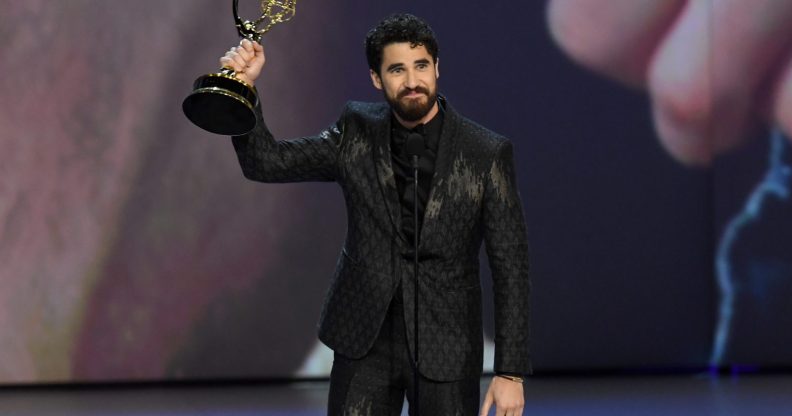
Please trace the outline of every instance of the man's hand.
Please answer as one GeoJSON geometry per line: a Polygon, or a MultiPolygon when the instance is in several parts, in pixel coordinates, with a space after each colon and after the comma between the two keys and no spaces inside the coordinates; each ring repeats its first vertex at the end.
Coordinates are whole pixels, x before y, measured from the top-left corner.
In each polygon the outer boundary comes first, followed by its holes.
{"type": "Polygon", "coordinates": [[[263,47],[259,43],[251,41],[247,39],[243,39],[238,47],[232,47],[220,60],[221,67],[233,69],[236,74],[236,78],[252,86],[260,74],[266,60],[263,47]]]}
{"type": "Polygon", "coordinates": [[[524,403],[524,397],[523,384],[500,377],[494,376],[491,382],[485,397],[480,413],[481,416],[487,416],[491,406],[495,403],[495,416],[521,416],[523,413],[524,403]]]}
{"type": "Polygon", "coordinates": [[[781,126],[788,136],[792,137],[792,39],[792,0],[551,0],[548,12],[549,25],[554,39],[573,59],[590,68],[627,83],[647,89],[652,99],[655,125],[662,143],[672,156],[686,164],[707,165],[715,155],[740,145],[755,128],[771,123],[781,126]]]}

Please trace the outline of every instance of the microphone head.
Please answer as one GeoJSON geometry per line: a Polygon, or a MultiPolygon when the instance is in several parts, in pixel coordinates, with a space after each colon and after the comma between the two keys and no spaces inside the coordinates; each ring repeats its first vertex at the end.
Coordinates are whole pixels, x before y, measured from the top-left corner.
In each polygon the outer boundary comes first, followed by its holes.
{"type": "Polygon", "coordinates": [[[424,153],[425,149],[425,144],[423,135],[415,132],[411,132],[408,136],[406,141],[405,148],[407,155],[411,158],[416,155],[420,157],[424,153]]]}

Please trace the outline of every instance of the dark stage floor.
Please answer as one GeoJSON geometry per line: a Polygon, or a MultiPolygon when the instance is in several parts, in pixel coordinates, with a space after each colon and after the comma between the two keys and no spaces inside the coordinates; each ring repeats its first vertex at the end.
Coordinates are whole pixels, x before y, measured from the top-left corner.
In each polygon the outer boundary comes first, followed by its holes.
{"type": "MultiPolygon", "coordinates": [[[[744,375],[740,377],[700,375],[667,376],[549,377],[532,378],[526,383],[527,399],[525,415],[703,415],[792,415],[792,375],[744,375]]],[[[328,386],[327,382],[306,382],[284,385],[260,384],[236,384],[209,386],[148,386],[101,388],[0,388],[0,416],[92,416],[96,415],[115,416],[220,416],[323,415],[328,386]]]]}

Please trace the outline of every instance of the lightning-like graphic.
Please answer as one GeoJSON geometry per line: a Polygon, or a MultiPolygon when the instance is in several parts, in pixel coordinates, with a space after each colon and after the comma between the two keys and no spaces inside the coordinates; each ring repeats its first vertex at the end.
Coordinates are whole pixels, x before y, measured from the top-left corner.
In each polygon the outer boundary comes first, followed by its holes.
{"type": "Polygon", "coordinates": [[[719,306],[715,331],[710,360],[710,365],[714,368],[718,368],[726,364],[724,358],[733,341],[733,322],[736,309],[736,295],[741,278],[735,270],[735,245],[744,238],[749,227],[757,223],[766,213],[766,206],[771,200],[788,201],[792,190],[792,168],[790,142],[778,128],[771,133],[770,142],[769,166],[766,174],[750,194],[742,210],[733,217],[726,227],[717,249],[715,261],[715,273],[720,292],[719,306]]]}

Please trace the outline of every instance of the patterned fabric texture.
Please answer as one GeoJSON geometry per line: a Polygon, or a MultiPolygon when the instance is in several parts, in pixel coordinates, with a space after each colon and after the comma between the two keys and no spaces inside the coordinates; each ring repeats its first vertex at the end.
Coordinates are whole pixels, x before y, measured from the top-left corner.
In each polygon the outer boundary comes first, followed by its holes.
{"type": "MultiPolygon", "coordinates": [[[[404,320],[404,305],[398,302],[393,302],[373,347],[362,359],[352,359],[335,353],[330,385],[328,416],[369,416],[400,415],[406,395],[409,404],[410,415],[414,414],[416,403],[414,399],[414,375],[412,361],[407,344],[404,320]]],[[[479,410],[480,384],[479,376],[448,382],[433,381],[422,377],[419,383],[420,414],[427,415],[460,416],[477,415],[479,410]]]]}
{"type": "MultiPolygon", "coordinates": [[[[429,379],[447,381],[479,376],[482,370],[483,331],[478,252],[484,241],[492,272],[495,301],[495,371],[528,375],[531,371],[529,348],[529,277],[528,246],[522,207],[515,179],[511,142],[461,116],[441,97],[445,118],[419,245],[419,334],[420,372],[429,379]]],[[[258,112],[259,122],[251,134],[232,138],[244,175],[251,180],[267,182],[336,181],[342,189],[347,209],[348,231],[324,304],[319,323],[319,339],[336,352],[350,358],[362,358],[373,346],[397,287],[401,289],[405,304],[411,306],[416,293],[413,277],[411,242],[402,234],[400,207],[391,160],[389,139],[391,118],[388,104],[350,102],[345,107],[339,120],[316,136],[276,141],[258,112]]],[[[415,319],[410,306],[404,314],[409,345],[413,345],[415,319]]]]}

